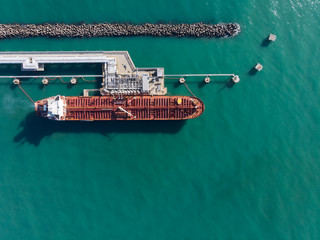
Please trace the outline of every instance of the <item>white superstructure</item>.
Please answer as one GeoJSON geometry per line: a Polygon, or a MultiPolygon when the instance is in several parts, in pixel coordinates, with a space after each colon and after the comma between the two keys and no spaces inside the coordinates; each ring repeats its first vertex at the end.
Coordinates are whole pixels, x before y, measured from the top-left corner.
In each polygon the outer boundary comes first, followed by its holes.
{"type": "Polygon", "coordinates": [[[57,95],[57,96],[49,98],[48,97],[47,103],[48,104],[43,106],[48,109],[43,109],[46,113],[47,115],[45,116],[49,119],[56,120],[64,120],[64,118],[66,114],[66,106],[65,97],[63,97],[59,95],[57,95]]]}

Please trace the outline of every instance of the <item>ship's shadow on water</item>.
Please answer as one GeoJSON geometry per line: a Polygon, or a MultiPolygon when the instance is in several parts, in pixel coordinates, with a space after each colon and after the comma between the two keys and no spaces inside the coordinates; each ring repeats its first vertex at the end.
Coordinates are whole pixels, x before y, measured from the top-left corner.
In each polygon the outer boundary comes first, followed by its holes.
{"type": "Polygon", "coordinates": [[[14,142],[22,144],[25,143],[29,143],[38,146],[44,137],[49,137],[55,133],[96,133],[101,134],[112,140],[111,134],[120,133],[160,133],[173,134],[179,132],[185,124],[186,120],[172,121],[104,121],[86,122],[54,121],[38,117],[34,112],[30,112],[20,124],[18,128],[20,130],[13,140],[14,142]]]}

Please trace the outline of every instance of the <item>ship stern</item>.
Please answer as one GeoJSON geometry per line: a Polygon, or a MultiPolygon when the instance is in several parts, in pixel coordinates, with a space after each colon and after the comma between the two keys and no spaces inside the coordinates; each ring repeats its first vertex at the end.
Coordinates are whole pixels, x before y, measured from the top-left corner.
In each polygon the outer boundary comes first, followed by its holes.
{"type": "Polygon", "coordinates": [[[58,95],[57,96],[37,101],[35,104],[35,110],[37,115],[41,117],[47,118],[53,120],[59,120],[57,121],[65,120],[66,110],[66,104],[65,97],[58,95]]]}
{"type": "Polygon", "coordinates": [[[35,101],[34,107],[35,105],[35,111],[37,116],[46,117],[47,115],[48,106],[48,102],[45,100],[40,100],[36,102],[35,101]]]}

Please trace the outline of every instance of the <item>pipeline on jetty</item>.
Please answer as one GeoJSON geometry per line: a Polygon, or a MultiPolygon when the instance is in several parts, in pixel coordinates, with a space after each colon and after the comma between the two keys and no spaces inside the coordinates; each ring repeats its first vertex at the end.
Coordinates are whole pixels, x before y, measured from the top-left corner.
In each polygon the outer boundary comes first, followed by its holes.
{"type": "Polygon", "coordinates": [[[200,22],[201,23],[187,24],[156,24],[148,23],[137,25],[136,24],[120,23],[74,24],[65,24],[61,23],[53,24],[46,23],[40,24],[0,24],[0,39],[15,38],[43,37],[52,38],[59,38],[63,37],[68,38],[81,38],[104,37],[113,37],[117,36],[121,37],[138,36],[169,37],[184,37],[201,38],[205,37],[212,38],[229,37],[237,35],[240,31],[240,25],[236,23],[205,24],[200,22]]]}

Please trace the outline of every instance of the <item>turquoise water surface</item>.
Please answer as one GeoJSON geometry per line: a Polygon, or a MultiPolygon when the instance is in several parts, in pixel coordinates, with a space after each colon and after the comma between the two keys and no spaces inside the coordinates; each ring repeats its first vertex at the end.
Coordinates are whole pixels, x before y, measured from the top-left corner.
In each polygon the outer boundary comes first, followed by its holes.
{"type": "MultiPolygon", "coordinates": [[[[61,50],[128,50],[137,67],[164,67],[167,74],[182,73],[237,73],[242,81],[231,88],[225,87],[225,78],[214,78],[211,84],[203,86],[200,78],[187,78],[188,87],[206,104],[206,111],[200,118],[183,122],[137,122],[71,123],[47,121],[34,116],[33,106],[18,88],[12,87],[11,80],[1,80],[0,87],[0,131],[1,150],[0,177],[0,239],[186,239],[319,239],[320,235],[320,164],[319,160],[320,114],[318,67],[319,53],[319,0],[268,0],[148,1],[105,1],[101,0],[83,1],[67,1],[13,0],[1,2],[0,23],[85,22],[131,22],[135,23],[154,22],[238,22],[243,30],[237,37],[225,39],[156,38],[148,37],[80,39],[9,39],[0,41],[0,51],[61,50]],[[264,40],[270,32],[277,35],[277,41],[268,45],[264,40]],[[250,70],[258,62],[264,65],[263,71],[254,75],[250,70]]],[[[38,81],[31,80],[23,83],[23,88],[36,100],[58,94],[69,95],[80,95],[83,88],[96,88],[94,83],[82,83],[70,88],[58,81],[43,89],[38,81]]],[[[170,95],[178,94],[189,95],[185,87],[176,84],[176,80],[169,79],[165,81],[170,95]]],[[[2,68],[1,72],[21,70],[2,68]]],[[[87,72],[96,72],[97,68],[93,67],[87,72]]]]}

